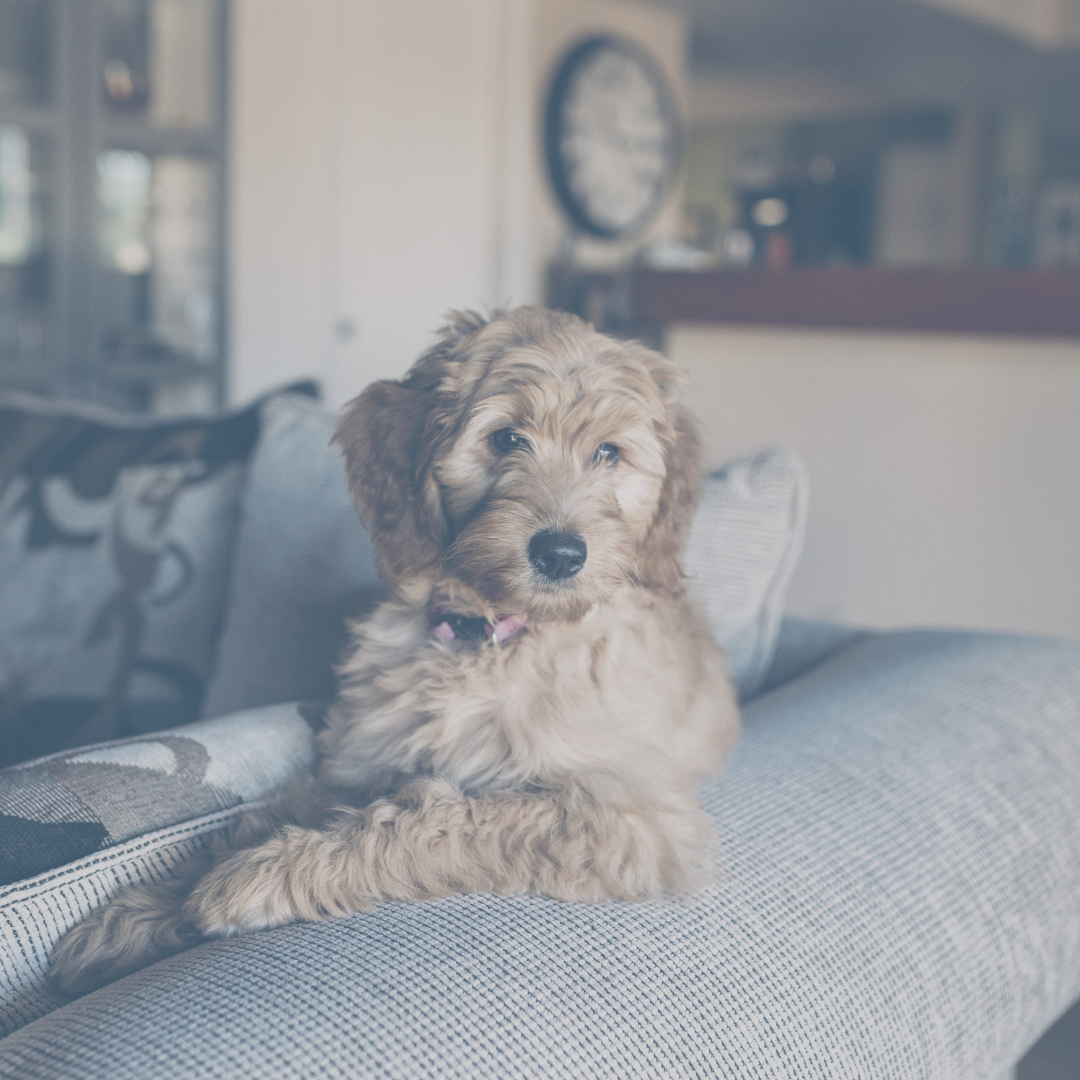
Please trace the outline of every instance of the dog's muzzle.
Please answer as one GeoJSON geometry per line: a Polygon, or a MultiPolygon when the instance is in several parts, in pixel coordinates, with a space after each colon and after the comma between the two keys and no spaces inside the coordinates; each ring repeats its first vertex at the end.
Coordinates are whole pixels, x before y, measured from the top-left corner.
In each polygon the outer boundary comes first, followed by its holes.
{"type": "Polygon", "coordinates": [[[542,531],[535,534],[530,540],[528,550],[529,560],[533,567],[549,580],[556,581],[572,577],[581,571],[587,556],[587,547],[583,538],[577,535],[550,531],[542,531]]]}

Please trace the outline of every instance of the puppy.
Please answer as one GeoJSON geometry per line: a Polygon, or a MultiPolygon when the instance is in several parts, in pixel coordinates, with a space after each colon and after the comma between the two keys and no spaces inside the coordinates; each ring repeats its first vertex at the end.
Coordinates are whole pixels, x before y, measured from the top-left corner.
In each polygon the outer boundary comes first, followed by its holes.
{"type": "Polygon", "coordinates": [[[204,939],[369,909],[376,900],[420,901],[460,892],[533,893],[568,901],[635,900],[691,888],[704,859],[710,827],[695,798],[698,782],[717,771],[737,736],[738,712],[723,659],[701,614],[685,595],[680,556],[700,490],[700,453],[693,423],[668,393],[679,372],[668,360],[636,343],[616,342],[571,315],[524,307],[486,319],[458,312],[402,381],[375,382],[347,407],[336,431],[358,515],[371,533],[378,569],[394,594],[354,630],[352,649],[339,669],[341,691],[319,740],[319,769],[282,793],[270,810],[244,816],[226,840],[167,884],[129,888],[63,937],[53,956],[52,985],[69,992],[83,991],[204,939]]]}

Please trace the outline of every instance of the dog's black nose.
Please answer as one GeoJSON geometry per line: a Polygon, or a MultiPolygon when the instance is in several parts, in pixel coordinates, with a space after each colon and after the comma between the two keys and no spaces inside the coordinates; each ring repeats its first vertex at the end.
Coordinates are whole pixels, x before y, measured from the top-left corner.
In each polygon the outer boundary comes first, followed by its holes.
{"type": "Polygon", "coordinates": [[[574,576],[581,570],[586,560],[587,548],[584,539],[578,535],[546,531],[541,531],[533,536],[529,544],[528,552],[530,562],[538,571],[551,580],[556,581],[574,576]]]}

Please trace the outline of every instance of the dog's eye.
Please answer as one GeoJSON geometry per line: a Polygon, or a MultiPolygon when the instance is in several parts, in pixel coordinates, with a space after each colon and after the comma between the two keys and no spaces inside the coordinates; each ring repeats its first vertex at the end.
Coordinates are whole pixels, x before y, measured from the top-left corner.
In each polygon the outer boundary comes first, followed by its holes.
{"type": "Polygon", "coordinates": [[[609,443],[604,443],[599,445],[594,454],[594,463],[612,466],[618,463],[620,451],[618,447],[609,443]]]}
{"type": "Polygon", "coordinates": [[[528,439],[508,427],[495,431],[491,436],[491,442],[498,453],[505,455],[516,449],[529,449],[528,439]]]}

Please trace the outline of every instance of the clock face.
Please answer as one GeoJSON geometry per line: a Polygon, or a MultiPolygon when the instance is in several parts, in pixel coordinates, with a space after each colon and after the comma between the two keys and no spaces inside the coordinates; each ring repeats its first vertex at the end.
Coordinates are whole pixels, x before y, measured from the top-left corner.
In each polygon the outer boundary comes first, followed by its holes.
{"type": "Polygon", "coordinates": [[[553,185],[566,212],[578,226],[595,235],[612,238],[630,235],[646,227],[659,211],[678,164],[678,126],[670,93],[659,70],[641,50],[625,41],[606,37],[589,39],[571,51],[557,70],[549,95],[546,122],[547,161],[553,185]]]}

